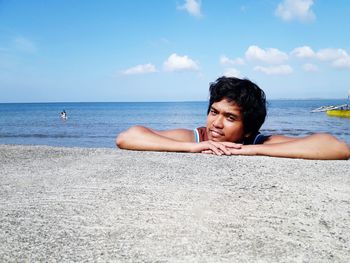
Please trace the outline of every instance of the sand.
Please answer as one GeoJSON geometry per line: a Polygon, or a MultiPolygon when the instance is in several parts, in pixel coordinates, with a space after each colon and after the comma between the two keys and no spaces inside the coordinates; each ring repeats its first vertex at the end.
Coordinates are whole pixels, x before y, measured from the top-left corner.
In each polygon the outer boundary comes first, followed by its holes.
{"type": "Polygon", "coordinates": [[[316,262],[350,262],[350,161],[318,161],[246,156],[212,156],[201,154],[142,152],[108,149],[63,148],[40,146],[18,146],[0,145],[0,262],[69,262],[73,261],[96,262],[316,262]]]}

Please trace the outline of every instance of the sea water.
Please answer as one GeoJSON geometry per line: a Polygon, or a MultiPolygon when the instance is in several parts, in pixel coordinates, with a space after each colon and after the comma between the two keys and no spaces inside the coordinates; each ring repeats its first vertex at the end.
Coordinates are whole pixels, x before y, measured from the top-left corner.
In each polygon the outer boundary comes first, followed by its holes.
{"type": "MultiPolygon", "coordinates": [[[[200,126],[205,126],[207,106],[207,102],[131,102],[129,103],[6,103],[0,104],[0,144],[19,144],[65,146],[70,147],[115,147],[115,137],[121,132],[134,125],[141,125],[160,130],[179,128],[193,129],[200,126]],[[59,117],[62,110],[67,111],[68,119],[64,120],[59,117]]],[[[350,118],[329,117],[323,112],[311,114],[311,110],[325,105],[337,105],[346,103],[346,100],[271,100],[268,104],[268,116],[261,130],[265,134],[281,134],[289,136],[303,136],[318,132],[327,132],[346,142],[350,145],[350,118]]]]}

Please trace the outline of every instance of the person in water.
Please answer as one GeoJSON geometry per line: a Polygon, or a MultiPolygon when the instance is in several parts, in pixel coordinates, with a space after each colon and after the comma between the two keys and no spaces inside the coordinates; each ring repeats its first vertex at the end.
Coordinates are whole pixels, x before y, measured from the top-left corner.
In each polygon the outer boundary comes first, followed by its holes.
{"type": "Polygon", "coordinates": [[[207,122],[205,127],[200,127],[194,130],[182,129],[177,129],[160,131],[141,126],[134,126],[123,132],[116,139],[116,145],[122,149],[152,151],[187,152],[196,153],[202,153],[220,155],[261,155],[279,157],[313,159],[350,159],[350,149],[347,144],[326,133],[315,134],[304,137],[289,137],[282,135],[263,135],[258,131],[266,119],[266,99],[264,91],[250,80],[231,77],[221,77],[209,85],[210,96],[207,114],[207,122]]]}
{"type": "Polygon", "coordinates": [[[65,110],[63,110],[60,114],[61,118],[63,119],[67,119],[67,114],[65,110]]]}

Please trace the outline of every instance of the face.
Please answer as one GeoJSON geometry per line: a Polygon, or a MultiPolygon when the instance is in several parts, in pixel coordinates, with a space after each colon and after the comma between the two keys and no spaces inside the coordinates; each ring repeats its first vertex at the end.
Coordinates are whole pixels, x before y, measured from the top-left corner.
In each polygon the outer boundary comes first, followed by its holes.
{"type": "Polygon", "coordinates": [[[220,142],[226,141],[233,142],[240,142],[244,137],[243,122],[240,107],[233,102],[229,102],[225,99],[218,102],[214,102],[211,107],[209,113],[207,117],[207,126],[206,128],[209,140],[220,142]]]}

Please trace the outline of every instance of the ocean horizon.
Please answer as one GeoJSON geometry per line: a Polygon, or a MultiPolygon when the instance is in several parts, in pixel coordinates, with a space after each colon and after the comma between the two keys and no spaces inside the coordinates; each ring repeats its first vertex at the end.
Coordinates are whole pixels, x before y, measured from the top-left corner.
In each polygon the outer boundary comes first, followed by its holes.
{"type": "MultiPolygon", "coordinates": [[[[205,126],[206,121],[207,101],[169,101],[165,102],[159,101],[149,102],[37,102],[15,103],[0,103],[0,144],[48,145],[70,147],[106,147],[111,148],[115,147],[114,139],[121,132],[134,125],[144,125],[159,130],[181,128],[193,129],[200,126],[205,126]],[[68,115],[68,120],[62,120],[59,115],[64,109],[68,115]]],[[[316,113],[311,113],[312,109],[327,105],[336,105],[348,103],[346,99],[270,99],[268,103],[268,116],[260,131],[265,134],[281,134],[289,136],[303,136],[319,132],[327,132],[350,144],[350,119],[345,118],[329,117],[324,112],[316,113]]]]}
{"type": "MultiPolygon", "coordinates": [[[[48,103],[52,104],[69,103],[179,103],[200,102],[206,103],[209,101],[207,100],[151,100],[143,101],[131,100],[129,101],[16,101],[0,102],[0,104],[44,104],[48,103]]],[[[328,101],[326,102],[333,101],[341,101],[346,103],[349,102],[346,98],[320,98],[316,97],[306,98],[294,98],[283,97],[279,98],[267,99],[267,102],[274,101],[286,101],[284,100],[291,101],[328,101]]]]}

